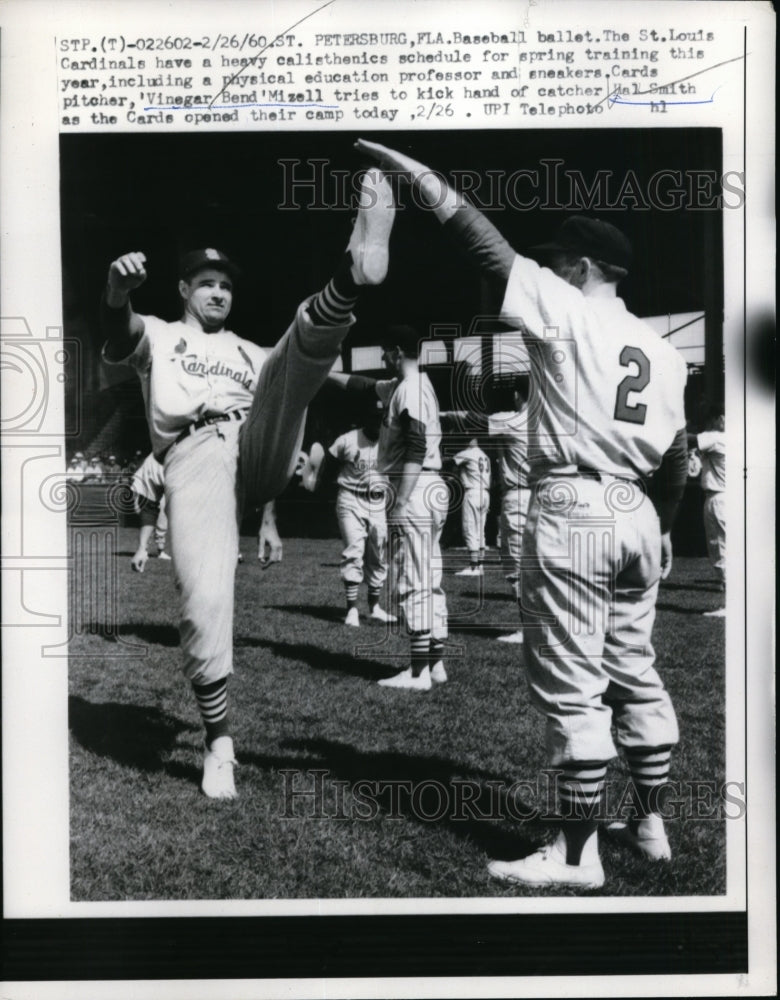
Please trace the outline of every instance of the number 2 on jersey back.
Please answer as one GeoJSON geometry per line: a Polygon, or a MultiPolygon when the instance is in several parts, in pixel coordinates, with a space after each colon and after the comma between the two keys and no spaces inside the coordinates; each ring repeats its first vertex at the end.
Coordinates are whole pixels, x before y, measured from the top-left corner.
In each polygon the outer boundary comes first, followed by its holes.
{"type": "Polygon", "coordinates": [[[636,374],[628,375],[620,382],[617,391],[614,413],[614,419],[642,425],[645,423],[647,408],[646,404],[640,403],[630,404],[627,399],[630,392],[641,392],[649,383],[651,370],[650,361],[641,349],[633,346],[624,346],[620,354],[620,365],[625,368],[633,364],[637,366],[636,374]]]}

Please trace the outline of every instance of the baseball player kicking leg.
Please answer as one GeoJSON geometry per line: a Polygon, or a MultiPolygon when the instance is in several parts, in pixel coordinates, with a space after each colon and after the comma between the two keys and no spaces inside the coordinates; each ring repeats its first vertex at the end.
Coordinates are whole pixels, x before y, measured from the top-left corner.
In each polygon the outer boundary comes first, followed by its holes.
{"type": "Polygon", "coordinates": [[[105,360],[135,366],[141,379],[154,451],[164,462],[172,557],[181,597],[180,633],[185,675],[191,683],[206,730],[202,788],[209,798],[235,798],[234,751],[228,720],[227,678],[233,672],[232,637],[239,518],[242,505],[262,506],[285,489],[297,462],[307,406],[325,380],[353,320],[352,309],[363,286],[380,284],[386,274],[389,235],[395,213],[389,183],[376,169],[365,175],[355,224],[344,259],[332,280],[321,292],[302,303],[290,328],[270,353],[224,329],[232,303],[235,265],[214,248],[191,252],[181,262],[179,289],[183,310],[182,321],[172,323],[134,313],[128,296],[146,279],[146,259],[142,253],[128,253],[111,264],[101,315],[106,337],[105,360]]]}
{"type": "Polygon", "coordinates": [[[525,536],[521,594],[528,681],[533,701],[546,715],[548,759],[558,768],[561,826],[554,843],[514,862],[491,862],[488,872],[496,878],[529,886],[600,887],[605,880],[598,849],[598,820],[603,802],[607,763],[615,754],[611,724],[626,755],[636,792],[637,812],[631,822],[615,831],[645,858],[655,861],[671,857],[659,804],[659,795],[668,778],[670,749],[679,737],[673,707],[654,666],[650,639],[659,580],[672,569],[671,526],[687,477],[684,390],[687,372],[682,356],[627,310],[616,289],[631,265],[631,246],[621,232],[599,220],[575,216],[565,221],[551,242],[536,250],[547,267],[515,252],[495,228],[435,173],[401,153],[360,141],[357,146],[383,166],[405,174],[439,221],[480,268],[500,307],[499,319],[523,333],[536,361],[540,392],[530,476],[535,485],[525,536]],[[643,491],[643,481],[655,472],[661,494],[656,509],[643,491]]]}

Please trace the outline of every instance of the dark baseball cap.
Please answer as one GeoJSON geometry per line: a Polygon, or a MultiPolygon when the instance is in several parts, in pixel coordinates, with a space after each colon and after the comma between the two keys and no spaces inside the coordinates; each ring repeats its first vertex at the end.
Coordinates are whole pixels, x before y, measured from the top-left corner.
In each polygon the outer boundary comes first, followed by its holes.
{"type": "Polygon", "coordinates": [[[214,248],[205,248],[190,251],[182,256],[179,263],[179,274],[181,278],[188,278],[198,271],[205,268],[212,268],[225,271],[229,275],[234,278],[238,277],[240,273],[239,267],[221,251],[214,248]]]}
{"type": "Polygon", "coordinates": [[[400,347],[407,356],[417,358],[419,354],[421,337],[418,332],[413,326],[405,324],[387,326],[380,345],[385,350],[400,347]]]}
{"type": "Polygon", "coordinates": [[[550,241],[530,248],[534,253],[565,252],[572,253],[628,270],[632,262],[632,246],[623,233],[614,226],[599,219],[593,219],[582,216],[572,216],[564,221],[550,241]]]}

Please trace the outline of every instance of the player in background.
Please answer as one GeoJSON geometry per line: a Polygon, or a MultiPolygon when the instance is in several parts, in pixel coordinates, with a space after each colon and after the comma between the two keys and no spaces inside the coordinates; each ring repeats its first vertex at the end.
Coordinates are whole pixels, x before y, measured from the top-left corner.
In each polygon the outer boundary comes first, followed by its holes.
{"type": "MultiPolygon", "coordinates": [[[[464,423],[490,439],[498,449],[501,496],[499,528],[502,560],[507,571],[506,578],[520,607],[520,581],[522,570],[522,544],[531,494],[529,482],[527,415],[523,412],[527,403],[526,378],[517,375],[513,391],[515,409],[488,415],[474,411],[450,411],[441,415],[449,428],[462,427],[464,423]]],[[[515,631],[498,637],[498,641],[514,644],[523,643],[523,632],[521,627],[515,631]]]]}
{"type": "MultiPolygon", "coordinates": [[[[331,281],[321,292],[302,301],[288,330],[270,353],[227,330],[237,268],[224,254],[214,248],[192,251],[181,260],[179,286],[182,320],[171,323],[133,311],[129,295],[146,280],[146,258],[142,252],[126,253],[111,263],[100,315],[106,338],[104,360],[133,366],[140,377],[154,453],[164,466],[171,549],[181,602],[180,632],[185,674],[190,683],[206,729],[202,789],[209,798],[235,798],[234,751],[228,718],[227,680],[233,669],[233,620],[239,520],[242,506],[257,509],[283,492],[297,464],[308,404],[324,382],[354,321],[352,310],[364,286],[377,285],[385,278],[394,208],[390,185],[378,170],[370,170],[363,177],[358,210],[348,247],[331,281]]],[[[262,316],[258,332],[264,336],[262,316]]]]}
{"type": "Polygon", "coordinates": [[[331,381],[349,390],[361,392],[383,404],[385,414],[379,436],[378,469],[389,480],[390,582],[391,608],[399,607],[410,638],[410,667],[378,682],[381,686],[416,691],[429,691],[434,683],[445,683],[447,675],[443,660],[444,640],[447,635],[447,607],[442,585],[441,534],[448,508],[448,490],[441,476],[439,404],[429,377],[419,370],[419,334],[409,326],[390,327],[383,343],[383,361],[394,378],[379,381],[361,376],[332,373],[331,381]]]}
{"type": "Polygon", "coordinates": [[[143,574],[149,555],[149,544],[153,535],[159,558],[164,561],[172,559],[165,550],[168,521],[165,511],[165,479],[163,467],[151,452],[133,474],[132,489],[134,496],[134,509],[140,520],[138,547],[131,560],[132,570],[143,574]]]}
{"type": "Polygon", "coordinates": [[[307,477],[305,488],[312,490],[335,474],[338,487],[336,514],[344,546],[339,573],[345,589],[346,610],[345,625],[359,628],[358,594],[361,583],[366,579],[369,617],[382,622],[393,622],[398,620],[380,606],[380,597],[387,575],[387,522],[386,518],[387,478],[377,472],[379,430],[383,413],[377,400],[373,402],[361,427],[350,430],[338,437],[324,454],[324,466],[314,477],[307,477]]]}
{"type": "Polygon", "coordinates": [[[485,528],[490,502],[490,484],[491,478],[490,459],[479,447],[477,438],[472,438],[467,447],[452,457],[452,461],[457,468],[463,492],[461,503],[462,530],[465,543],[469,553],[470,565],[457,572],[457,576],[482,576],[485,553],[485,528]]]}
{"type": "MultiPolygon", "coordinates": [[[[716,572],[720,590],[725,593],[725,419],[723,407],[711,406],[703,432],[697,435],[688,435],[688,447],[697,448],[701,459],[701,485],[704,492],[703,518],[709,558],[716,572]]],[[[709,617],[726,617],[725,598],[724,603],[715,610],[703,613],[709,617]]]]}
{"type": "Polygon", "coordinates": [[[567,219],[550,242],[535,250],[547,267],[515,252],[492,224],[432,171],[401,153],[359,140],[356,148],[414,184],[417,196],[476,265],[499,304],[501,321],[524,332],[541,403],[529,432],[529,460],[534,490],[525,535],[521,592],[526,668],[532,700],[545,715],[548,763],[557,770],[561,825],[555,841],[517,862],[491,862],[488,872],[498,879],[534,886],[600,887],[605,880],[598,847],[598,819],[604,804],[607,763],[617,754],[611,725],[631,771],[637,811],[629,824],[616,824],[613,832],[645,858],[655,862],[672,857],[658,798],[668,779],[671,748],[678,740],[678,725],[669,695],[656,671],[651,638],[659,581],[671,571],[671,525],[686,481],[687,465],[684,394],[687,371],[682,355],[630,313],[616,291],[631,264],[631,247],[624,235],[608,223],[578,216],[567,219]],[[644,480],[655,473],[658,484],[656,510],[644,491],[644,480]]]}

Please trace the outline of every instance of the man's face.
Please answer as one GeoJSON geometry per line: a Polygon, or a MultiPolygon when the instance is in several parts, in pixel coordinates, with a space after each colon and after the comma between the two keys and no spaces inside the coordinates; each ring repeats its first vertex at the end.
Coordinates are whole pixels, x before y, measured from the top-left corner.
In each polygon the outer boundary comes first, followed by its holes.
{"type": "Polygon", "coordinates": [[[179,281],[179,290],[183,300],[185,313],[196,319],[205,332],[216,332],[223,328],[232,307],[233,287],[232,280],[225,271],[209,268],[198,271],[188,279],[179,281]]]}
{"type": "Polygon", "coordinates": [[[399,348],[395,347],[390,348],[385,348],[382,356],[385,367],[391,372],[399,372],[402,357],[402,353],[399,348]]]}

